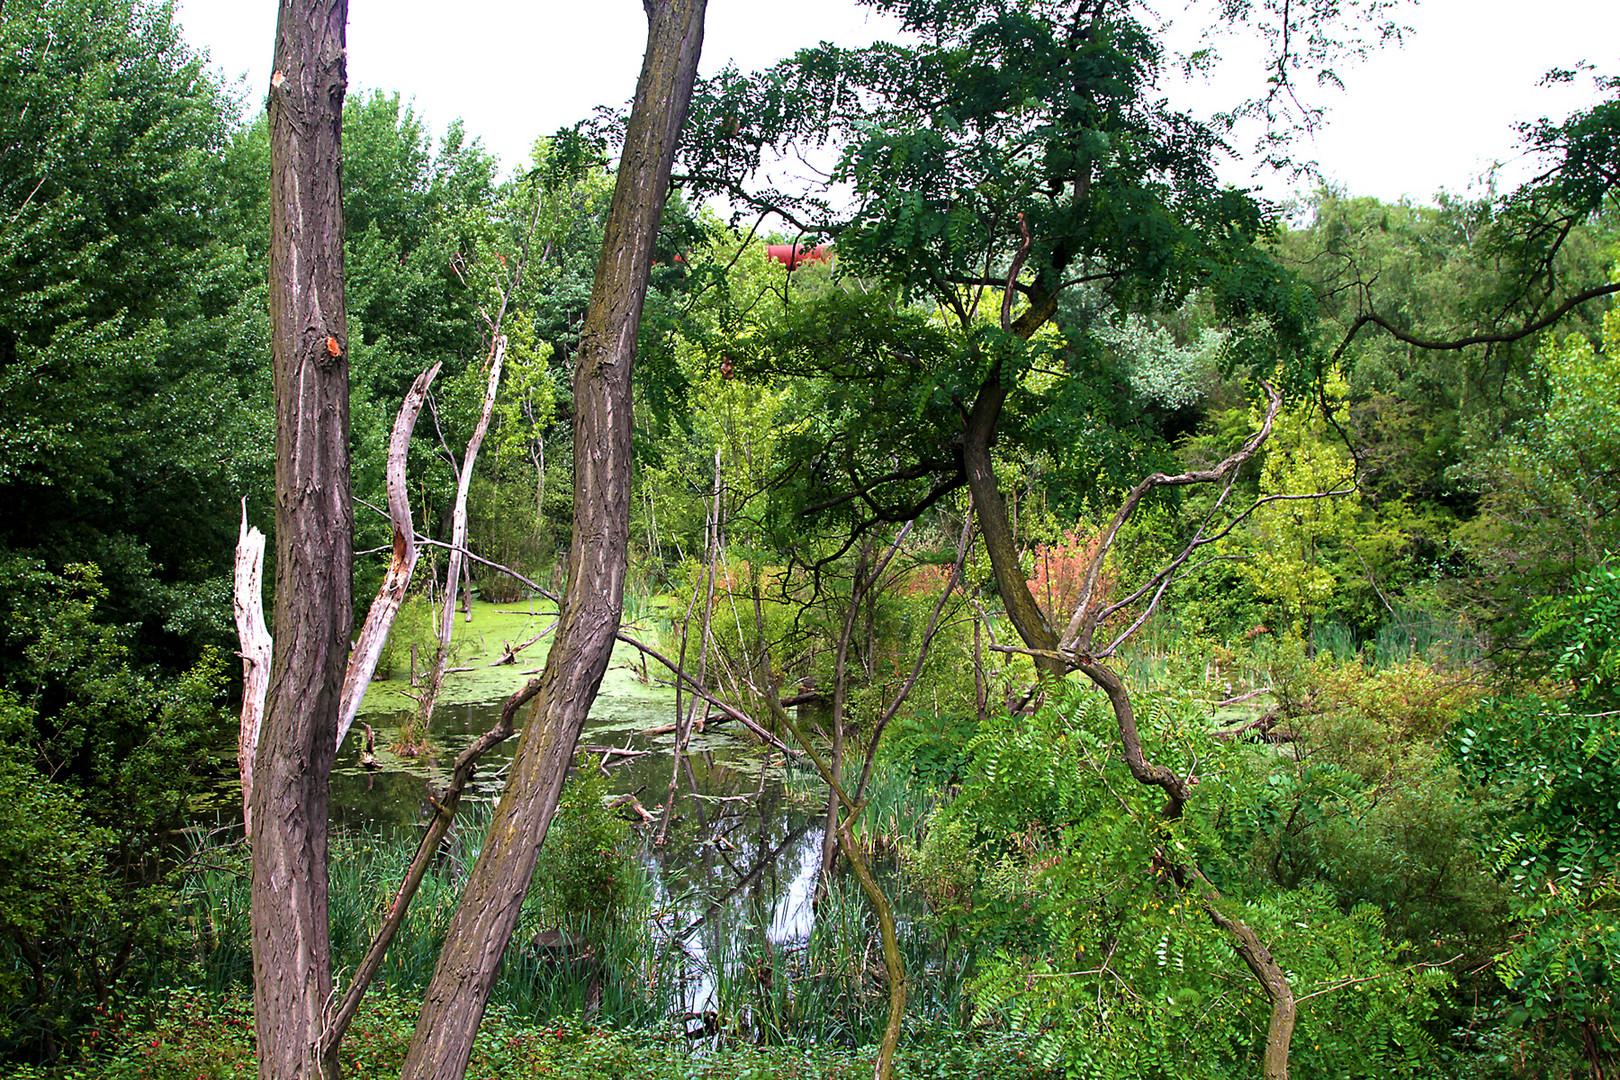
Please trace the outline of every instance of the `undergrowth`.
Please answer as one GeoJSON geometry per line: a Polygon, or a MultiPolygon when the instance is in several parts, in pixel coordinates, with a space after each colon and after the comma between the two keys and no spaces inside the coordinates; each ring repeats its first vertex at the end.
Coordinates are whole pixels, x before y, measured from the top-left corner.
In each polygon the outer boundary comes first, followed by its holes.
{"type": "MultiPolygon", "coordinates": [[[[566,1018],[541,1022],[525,1019],[505,1004],[492,1003],[480,1028],[466,1080],[507,1080],[514,1077],[543,1077],[547,1080],[618,1078],[626,1080],[751,1080],[755,1078],[853,1078],[871,1075],[874,1050],[822,1043],[763,1046],[733,1043],[717,1047],[692,1043],[675,1031],[643,1028],[625,1031],[566,1018]]],[[[239,993],[222,999],[185,989],[157,1002],[151,1022],[108,1033],[107,1045],[82,1066],[57,1069],[22,1068],[14,1080],[252,1080],[256,1076],[250,999],[239,993]]],[[[1033,1080],[1056,1076],[1035,1063],[1024,1038],[1000,1034],[966,1038],[956,1031],[913,1027],[895,1065],[898,1078],[978,1077],[988,1080],[1033,1080]]],[[[341,1074],[349,1080],[390,1080],[397,1077],[414,1027],[414,1001],[382,996],[363,1006],[340,1053],[341,1074]]]]}

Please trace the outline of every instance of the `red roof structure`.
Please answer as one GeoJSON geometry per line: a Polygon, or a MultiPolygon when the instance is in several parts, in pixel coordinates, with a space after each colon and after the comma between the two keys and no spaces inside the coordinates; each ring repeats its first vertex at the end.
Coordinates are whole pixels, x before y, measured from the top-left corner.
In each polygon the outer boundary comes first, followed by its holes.
{"type": "Polygon", "coordinates": [[[791,271],[807,263],[832,261],[832,253],[828,245],[805,246],[795,244],[767,245],[767,253],[769,257],[783,264],[791,271]]]}

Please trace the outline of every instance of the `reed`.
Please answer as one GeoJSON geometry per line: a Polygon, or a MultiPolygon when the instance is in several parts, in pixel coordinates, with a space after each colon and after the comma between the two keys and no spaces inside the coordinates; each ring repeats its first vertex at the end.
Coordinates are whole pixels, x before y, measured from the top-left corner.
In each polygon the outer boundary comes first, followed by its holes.
{"type": "MultiPolygon", "coordinates": [[[[905,843],[914,846],[920,843],[929,817],[941,799],[940,792],[919,781],[907,763],[880,759],[874,766],[865,795],[865,804],[851,829],[857,841],[868,854],[895,855],[905,843]]],[[[850,771],[857,772],[858,765],[850,771]]]]}
{"type": "Polygon", "coordinates": [[[1468,635],[1459,621],[1453,616],[1413,605],[1402,604],[1396,607],[1380,627],[1373,642],[1373,654],[1379,666],[1390,666],[1414,660],[1457,665],[1466,665],[1478,659],[1482,652],[1478,642],[1468,635]]]}

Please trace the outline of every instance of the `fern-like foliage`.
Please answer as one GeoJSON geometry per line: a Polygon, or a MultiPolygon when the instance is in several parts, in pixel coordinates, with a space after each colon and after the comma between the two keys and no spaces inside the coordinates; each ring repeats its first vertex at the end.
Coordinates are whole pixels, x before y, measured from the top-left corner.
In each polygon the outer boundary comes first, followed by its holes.
{"type": "Polygon", "coordinates": [[[1224,1079],[1253,1073],[1264,1043],[1269,1002],[1178,867],[1198,864],[1285,966],[1301,1003],[1293,1053],[1297,1076],[1369,1077],[1435,1076],[1439,1052],[1426,1028],[1447,975],[1427,969],[1404,970],[1378,910],[1364,905],[1345,912],[1326,888],[1283,889],[1252,880],[1243,858],[1271,797],[1262,749],[1210,736],[1206,705],[1180,691],[1139,695],[1136,716],[1148,757],[1195,779],[1195,797],[1177,821],[1162,817],[1163,792],[1136,783],[1123,763],[1117,725],[1107,698],[1077,688],[1034,716],[996,718],[968,741],[961,792],[931,821],[930,834],[953,863],[952,920],[975,951],[976,973],[971,984],[977,1024],[1033,1032],[1043,1061],[1083,1080],[1224,1079]]]}

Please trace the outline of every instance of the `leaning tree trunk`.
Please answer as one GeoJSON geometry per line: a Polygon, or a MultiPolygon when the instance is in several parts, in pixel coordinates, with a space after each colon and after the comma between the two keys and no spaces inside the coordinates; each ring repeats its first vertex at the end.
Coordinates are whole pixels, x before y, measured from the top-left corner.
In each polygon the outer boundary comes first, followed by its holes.
{"type": "Polygon", "coordinates": [[[666,197],[676,142],[689,102],[702,41],[706,0],[643,0],[649,19],[648,46],[628,125],[590,306],[575,363],[575,502],[568,585],[556,637],[541,677],[543,683],[523,730],[504,792],[447,934],[402,1071],[403,1080],[460,1080],[502,958],[514,931],[538,853],[555,810],[573,751],[610,659],[621,616],[628,543],[631,449],[631,372],[657,228],[666,197]]]}
{"type": "Polygon", "coordinates": [[[336,1076],[336,1058],[322,1053],[323,1015],[332,987],[327,914],[327,806],[341,691],[350,646],[352,533],[348,441],[348,369],[340,173],[341,115],[346,82],[346,0],[281,0],[269,100],[271,150],[269,283],[276,414],[276,582],[271,680],[254,768],[251,912],[259,1073],[262,1080],[336,1076]]]}
{"type": "Polygon", "coordinates": [[[1034,664],[1042,677],[1062,681],[1068,670],[1056,654],[1059,639],[1030,591],[1022,566],[1008,512],[993,468],[991,449],[1008,390],[994,373],[981,388],[965,422],[962,449],[964,470],[978,524],[1005,612],[1020,637],[1034,653],[1034,664]]]}
{"type": "MultiPolygon", "coordinates": [[[[1063,680],[1068,667],[1055,655],[1060,641],[1031,592],[1023,571],[1006,504],[998,485],[991,454],[1000,418],[1010,389],[998,362],[980,388],[964,422],[962,451],[964,471],[978,525],[1007,617],[1031,651],[1036,668],[1042,679],[1063,680]]],[[[1054,316],[1057,305],[1057,294],[1038,282],[1030,304],[1015,320],[1011,315],[1017,279],[1030,245],[1029,232],[1024,229],[1024,243],[1013,260],[1004,292],[1001,319],[1003,331],[1026,341],[1054,316]]]]}

